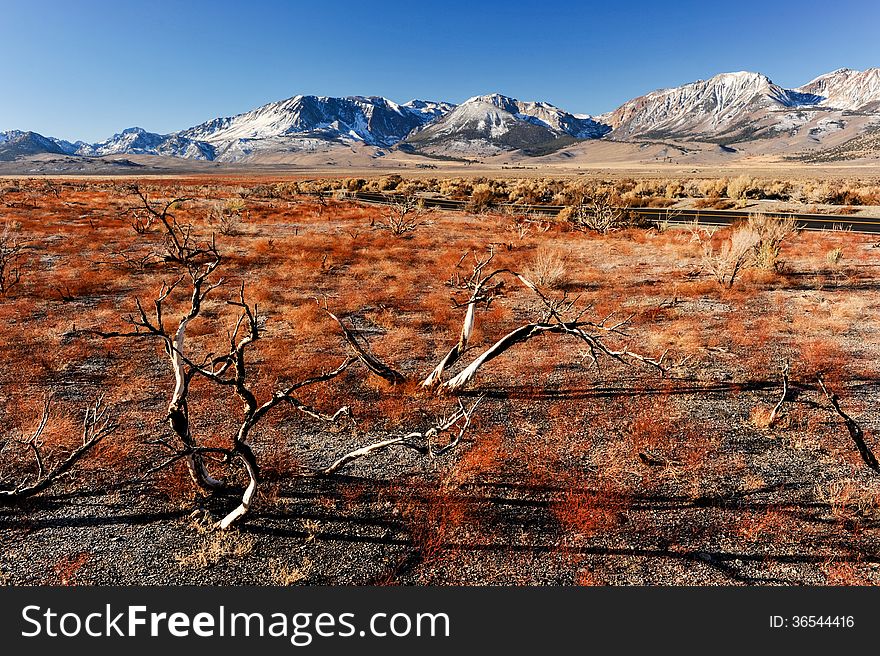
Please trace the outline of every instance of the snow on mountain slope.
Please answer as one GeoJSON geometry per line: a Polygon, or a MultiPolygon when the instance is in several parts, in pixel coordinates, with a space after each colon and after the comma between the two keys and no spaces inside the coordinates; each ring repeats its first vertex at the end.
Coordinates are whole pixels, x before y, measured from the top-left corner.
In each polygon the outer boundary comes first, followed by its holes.
{"type": "Polygon", "coordinates": [[[774,132],[774,120],[768,117],[772,112],[816,104],[822,98],[805,91],[790,91],[777,86],[763,74],[747,72],[717,74],[708,80],[702,80],[674,88],[655,91],[630,101],[605,117],[613,129],[612,136],[617,139],[638,138],[674,138],[690,140],[731,141],[774,132]]]}
{"type": "Polygon", "coordinates": [[[436,120],[455,108],[455,105],[451,103],[420,100],[414,99],[400,106],[424,118],[424,122],[436,120]]]}
{"type": "Polygon", "coordinates": [[[796,90],[802,92],[822,97],[819,106],[852,111],[859,110],[872,103],[880,103],[880,68],[871,68],[864,71],[843,68],[818,77],[796,90]]]}
{"type": "Polygon", "coordinates": [[[11,161],[20,157],[47,153],[61,155],[68,154],[68,148],[62,144],[73,145],[66,142],[51,139],[30,131],[11,130],[0,133],[0,161],[11,161]]]}
{"type": "Polygon", "coordinates": [[[75,153],[82,156],[102,156],[120,154],[140,154],[161,155],[193,159],[210,160],[214,158],[214,148],[208,144],[185,138],[177,134],[164,135],[148,132],[142,128],[134,127],[126,129],[121,133],[116,134],[104,141],[94,144],[86,144],[80,143],[75,153]]]}
{"type": "Polygon", "coordinates": [[[404,143],[412,149],[459,155],[486,155],[508,150],[522,150],[526,152],[542,152],[567,145],[579,139],[598,138],[610,129],[587,116],[576,116],[544,102],[524,102],[499,94],[491,94],[471,98],[432,123],[410,135],[404,143]]]}
{"type": "Polygon", "coordinates": [[[0,158],[11,159],[39,154],[96,157],[112,155],[156,155],[199,160],[295,162],[300,157],[331,161],[381,157],[389,147],[426,155],[469,157],[507,153],[517,157],[542,155],[608,135],[612,141],[734,144],[739,152],[790,153],[817,152],[854,140],[860,153],[877,140],[861,138],[880,125],[880,67],[861,71],[844,68],[822,75],[796,89],[784,89],[762,74],[750,72],[725,73],[678,87],[655,91],[634,99],[601,116],[569,113],[546,102],[525,102],[499,94],[476,96],[459,105],[415,99],[401,105],[381,97],[354,96],[339,98],[300,95],[230,117],[217,118],[179,132],[163,135],[132,127],[98,143],[71,142],[22,131],[0,132],[0,158]]]}
{"type": "Polygon", "coordinates": [[[85,144],[78,149],[77,154],[85,156],[99,156],[124,153],[135,154],[153,154],[166,137],[162,135],[148,132],[138,126],[124,130],[101,142],[93,144],[85,144]]]}
{"type": "Polygon", "coordinates": [[[237,116],[216,119],[180,132],[179,137],[211,144],[214,148],[218,159],[233,160],[257,151],[280,147],[288,149],[311,149],[314,141],[333,142],[344,144],[358,142],[378,147],[389,147],[399,142],[411,132],[448,111],[452,106],[448,104],[424,101],[413,101],[403,106],[381,97],[356,97],[337,98],[310,96],[297,96],[286,100],[269,104],[237,116]]]}

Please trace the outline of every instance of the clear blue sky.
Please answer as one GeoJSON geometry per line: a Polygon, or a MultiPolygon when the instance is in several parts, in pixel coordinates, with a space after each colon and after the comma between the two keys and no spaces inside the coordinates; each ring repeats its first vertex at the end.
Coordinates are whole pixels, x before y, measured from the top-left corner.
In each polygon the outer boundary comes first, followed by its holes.
{"type": "Polygon", "coordinates": [[[3,64],[0,129],[30,129],[49,136],[96,141],[133,124],[161,133],[182,129],[217,116],[230,115],[297,94],[337,95],[383,95],[401,103],[417,97],[459,102],[473,95],[497,91],[526,100],[545,100],[573,112],[600,113],[655,88],[677,85],[726,71],[747,70],[761,71],[782,86],[797,86],[822,73],[841,67],[862,68],[880,66],[880,1],[740,1],[620,2],[410,0],[389,2],[334,0],[233,2],[229,1],[1,0],[0,5],[0,60],[3,64]]]}

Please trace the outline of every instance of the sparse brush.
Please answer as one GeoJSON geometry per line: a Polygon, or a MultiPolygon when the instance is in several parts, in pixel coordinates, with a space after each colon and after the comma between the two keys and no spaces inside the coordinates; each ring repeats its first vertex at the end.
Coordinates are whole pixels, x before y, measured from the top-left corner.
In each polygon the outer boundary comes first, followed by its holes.
{"type": "Polygon", "coordinates": [[[711,237],[704,239],[700,233],[692,229],[692,237],[703,244],[702,265],[716,280],[722,287],[731,288],[740,272],[747,267],[753,266],[760,269],[778,271],[781,267],[779,256],[782,243],[790,236],[796,233],[798,229],[793,218],[789,217],[779,218],[758,214],[751,214],[747,223],[733,227],[729,238],[717,248],[712,244],[711,237]]]}
{"type": "Polygon", "coordinates": [[[280,559],[271,559],[269,562],[269,571],[271,584],[281,586],[288,586],[295,585],[302,582],[307,579],[313,568],[312,560],[304,558],[301,565],[297,566],[288,564],[280,559]]]}
{"type": "Polygon", "coordinates": [[[475,185],[471,193],[469,207],[472,211],[479,212],[484,211],[490,207],[494,202],[495,198],[495,192],[492,186],[484,183],[475,185]]]}
{"type": "Polygon", "coordinates": [[[540,247],[536,252],[529,265],[524,272],[527,278],[535,282],[541,287],[553,289],[563,288],[569,280],[569,272],[565,260],[557,249],[546,247],[540,247]]]}
{"type": "Polygon", "coordinates": [[[880,489],[875,485],[863,483],[851,478],[845,478],[817,485],[814,492],[817,501],[828,505],[833,517],[839,520],[845,519],[850,515],[871,519],[876,517],[880,510],[880,489]]]}
{"type": "Polygon", "coordinates": [[[739,199],[743,200],[750,197],[750,192],[754,192],[756,185],[756,181],[751,176],[743,175],[730,181],[727,186],[727,193],[730,199],[739,199]]]}
{"type": "Polygon", "coordinates": [[[711,240],[703,242],[702,265],[722,287],[731,288],[742,269],[754,261],[754,250],[760,239],[759,235],[748,225],[743,225],[733,229],[730,237],[724,241],[718,249],[713,246],[711,240]]]}
{"type": "Polygon", "coordinates": [[[614,193],[609,190],[598,191],[591,196],[586,196],[563,216],[560,212],[560,217],[572,224],[576,229],[586,231],[595,231],[603,234],[627,227],[630,223],[628,213],[618,208],[619,198],[615,198],[614,193]]]}
{"type": "Polygon", "coordinates": [[[795,220],[791,217],[770,217],[760,213],[749,215],[748,222],[749,228],[757,235],[758,239],[754,247],[754,265],[758,268],[766,270],[779,270],[780,266],[779,256],[782,243],[791,236],[797,233],[798,229],[795,220]]]}
{"type": "Polygon", "coordinates": [[[209,532],[202,536],[199,546],[190,552],[178,554],[175,558],[181,567],[192,567],[205,568],[213,566],[225,560],[239,558],[251,552],[255,544],[254,538],[235,532],[209,532]]]}
{"type": "Polygon", "coordinates": [[[221,206],[216,206],[211,209],[208,220],[210,224],[224,236],[235,236],[241,234],[243,219],[242,213],[246,210],[246,203],[241,199],[230,199],[221,206]]]}
{"type": "Polygon", "coordinates": [[[412,196],[404,196],[391,205],[384,222],[373,222],[372,227],[378,229],[384,229],[399,237],[413,232],[422,226],[428,225],[428,222],[421,219],[423,209],[422,200],[412,196]]]}
{"type": "Polygon", "coordinates": [[[825,259],[827,263],[831,266],[835,267],[839,266],[842,260],[843,256],[843,250],[839,247],[829,250],[826,254],[825,259]]]}
{"type": "Polygon", "coordinates": [[[750,423],[756,428],[761,429],[766,429],[770,427],[773,417],[772,409],[767,406],[762,404],[755,407],[751,410],[749,418],[750,423]]]}

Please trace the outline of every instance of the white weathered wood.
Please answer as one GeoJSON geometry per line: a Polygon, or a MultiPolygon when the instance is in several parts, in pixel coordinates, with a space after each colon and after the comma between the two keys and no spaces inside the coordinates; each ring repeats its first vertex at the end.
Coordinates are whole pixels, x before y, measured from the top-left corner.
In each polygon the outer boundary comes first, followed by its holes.
{"type": "Polygon", "coordinates": [[[470,425],[474,412],[483,399],[481,395],[468,410],[459,399],[457,410],[450,416],[423,432],[414,431],[398,437],[384,439],[353,450],[340,457],[330,465],[318,472],[323,475],[330,475],[337,472],[346,465],[355,460],[378,452],[393,446],[401,446],[432,457],[439,456],[457,446],[470,425]],[[434,442],[439,435],[450,430],[460,423],[458,434],[444,446],[437,448],[434,442]]]}
{"type": "Polygon", "coordinates": [[[789,364],[787,361],[783,367],[782,376],[783,390],[780,399],[773,409],[769,418],[767,426],[770,428],[774,425],[778,418],[778,414],[788,395],[788,380],[789,364]]]}
{"type": "Polygon", "coordinates": [[[248,457],[246,456],[241,457],[249,477],[249,482],[243,494],[241,504],[233,510],[217,523],[217,527],[223,530],[227,529],[235,522],[247,513],[258,490],[258,478],[255,464],[252,460],[253,456],[248,457]]]}

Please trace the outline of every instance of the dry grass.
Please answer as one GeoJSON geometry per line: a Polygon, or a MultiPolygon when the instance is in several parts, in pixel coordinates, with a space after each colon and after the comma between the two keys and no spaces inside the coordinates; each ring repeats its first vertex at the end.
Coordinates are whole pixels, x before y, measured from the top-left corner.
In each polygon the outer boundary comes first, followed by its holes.
{"type": "Polygon", "coordinates": [[[190,552],[175,554],[175,560],[181,568],[197,568],[202,569],[212,567],[226,560],[234,560],[248,554],[253,550],[255,542],[252,537],[233,531],[212,531],[201,535],[197,544],[190,552]]]}
{"type": "MultiPolygon", "coordinates": [[[[728,209],[753,200],[773,200],[799,204],[831,204],[848,208],[880,205],[880,181],[873,179],[862,180],[830,179],[771,179],[744,174],[733,178],[699,178],[689,177],[656,179],[644,178],[596,179],[532,178],[527,180],[512,178],[418,178],[406,179],[396,175],[370,179],[326,179],[294,183],[299,193],[335,190],[385,191],[411,195],[418,192],[437,194],[459,200],[469,200],[472,211],[483,211],[489,207],[504,203],[520,205],[545,204],[576,206],[586,197],[594,197],[598,194],[609,194],[617,205],[629,207],[666,207],[682,199],[696,199],[696,208],[728,209]]],[[[291,183],[277,183],[273,188],[290,190],[291,183]]]]}
{"type": "Polygon", "coordinates": [[[273,585],[284,586],[290,586],[302,583],[308,579],[313,568],[313,562],[309,559],[305,557],[299,566],[292,565],[281,559],[271,559],[269,562],[269,569],[270,579],[273,585]]]}
{"type": "Polygon", "coordinates": [[[552,289],[558,289],[563,287],[569,282],[568,269],[564,255],[560,250],[540,246],[523,272],[528,278],[543,288],[552,289]]]}
{"type": "MultiPolygon", "coordinates": [[[[400,487],[386,497],[424,570],[436,572],[460,556],[458,545],[478,542],[509,521],[509,505],[483,507],[500,494],[495,488],[477,497],[479,486],[508,485],[539,507],[556,543],[596,544],[633,532],[634,498],[697,500],[791,478],[792,472],[821,471],[825,478],[817,496],[835,518],[858,519],[865,532],[876,509],[875,494],[846,468],[859,462],[843,427],[830,416],[812,387],[819,373],[872,436],[871,381],[878,377],[877,256],[870,235],[802,232],[771,244],[768,259],[786,266],[740,272],[735,286],[719,285],[701,263],[702,247],[687,230],[623,230],[605,235],[581,233],[560,222],[518,224],[509,213],[434,213],[431,226],[398,237],[369,225],[385,218],[385,209],[298,195],[320,182],[192,179],[144,180],[151,198],[193,197],[176,213],[203,236],[215,231],[227,283],[215,291],[189,336],[198,358],[225,350],[233,318],[227,305],[242,282],[266,319],[264,333],[248,360],[261,399],[283,384],[340,364],[349,351],[323,304],[360,332],[371,351],[417,382],[428,373],[459,338],[467,293],[454,286],[454,274],[469,275],[474,256],[496,249],[492,267],[525,272],[556,299],[567,293],[591,320],[632,315],[619,345],[665,360],[672,368],[663,379],[651,368],[608,362],[596,371],[578,341],[552,334],[519,345],[492,362],[464,395],[488,394],[477,422],[453,456],[422,465],[389,450],[362,472],[364,479],[381,474],[400,487]],[[763,430],[777,394],[779,362],[787,358],[800,395],[782,408],[791,420],[771,434],[763,430]],[[222,234],[210,216],[216,206],[243,215],[237,234],[222,234]],[[777,469],[765,465],[770,455],[785,460],[777,469]]],[[[134,232],[126,209],[135,203],[116,183],[59,181],[59,195],[43,193],[39,181],[21,180],[3,195],[5,216],[30,245],[29,273],[0,304],[0,411],[12,440],[25,436],[37,409],[30,400],[57,389],[63,416],[103,389],[126,408],[120,440],[109,443],[64,482],[72,489],[98,489],[138,477],[166,453],[150,443],[166,435],[163,420],[172,383],[159,346],[142,340],[121,345],[70,337],[71,326],[118,330],[138,297],[147,308],[174,271],[159,256],[137,266],[119,256],[164,251],[161,234],[134,232]]],[[[435,399],[412,382],[394,387],[354,369],[323,390],[305,392],[302,400],[325,412],[350,404],[357,427],[313,425],[288,408],[268,418],[252,438],[275,496],[260,501],[277,510],[290,500],[282,492],[306,467],[324,465],[332,450],[373,436],[423,428],[450,408],[450,399],[435,399]]],[[[488,306],[481,304],[468,358],[541,313],[534,296],[511,283],[488,306]]],[[[192,419],[206,431],[206,444],[225,446],[240,412],[231,394],[193,380],[192,419]]],[[[243,533],[200,535],[195,553],[178,555],[180,567],[205,568],[254,554],[257,546],[243,533]]],[[[579,181],[482,181],[495,200],[566,202],[579,181]]],[[[723,200],[731,182],[696,180],[681,185],[637,180],[616,190],[643,199],[684,197],[692,193],[723,200]]],[[[152,477],[151,499],[190,510],[197,495],[182,463],[152,477]]],[[[774,541],[766,531],[780,523],[792,537],[806,520],[776,511],[742,518],[737,540],[774,541]]],[[[283,585],[313,580],[323,563],[268,563],[266,577],[283,585]]],[[[34,465],[27,451],[9,444],[0,457],[0,481],[34,465]]],[[[72,425],[61,423],[46,434],[47,448],[58,455],[71,447],[72,425]]],[[[473,180],[424,182],[451,196],[468,197],[473,180]]],[[[188,300],[182,288],[169,296],[167,322],[177,321],[188,300]]],[[[698,234],[718,254],[732,231],[698,234]]],[[[320,526],[302,524],[303,542],[316,549],[320,526]]],[[[585,582],[614,580],[613,573],[589,571],[577,563],[585,582]]],[[[650,542],[663,529],[646,522],[637,538],[650,542]]],[[[217,472],[241,484],[236,471],[212,462],[217,472]]],[[[380,183],[395,190],[408,181],[389,177],[380,183]]],[[[824,545],[844,539],[828,533],[815,538],[824,545]]],[[[751,196],[760,185],[747,180],[741,193],[751,196]]],[[[349,183],[360,189],[379,185],[374,179],[349,183]]]]}

